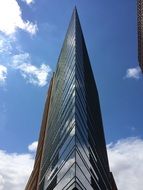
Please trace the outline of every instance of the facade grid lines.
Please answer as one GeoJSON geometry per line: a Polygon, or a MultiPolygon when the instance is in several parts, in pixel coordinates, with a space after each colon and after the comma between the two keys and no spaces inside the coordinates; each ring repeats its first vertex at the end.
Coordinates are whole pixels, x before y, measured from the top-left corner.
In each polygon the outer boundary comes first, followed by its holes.
{"type": "MultiPolygon", "coordinates": [[[[41,129],[44,128],[43,138],[42,143],[39,137],[39,143],[41,142],[42,149],[41,150],[41,158],[38,170],[38,179],[33,189],[29,185],[32,177],[30,178],[25,190],[108,190],[117,190],[117,188],[112,173],[110,172],[108,160],[105,140],[101,115],[98,92],[91,67],[79,19],[76,7],[73,12],[72,16],[58,61],[57,67],[52,79],[52,84],[50,88],[50,95],[47,100],[49,107],[46,120],[42,125],[41,129]]],[[[32,173],[35,173],[34,168],[32,173]]]]}
{"type": "Polygon", "coordinates": [[[137,0],[137,19],[138,35],[138,59],[140,67],[143,73],[143,0],[137,0]]]}

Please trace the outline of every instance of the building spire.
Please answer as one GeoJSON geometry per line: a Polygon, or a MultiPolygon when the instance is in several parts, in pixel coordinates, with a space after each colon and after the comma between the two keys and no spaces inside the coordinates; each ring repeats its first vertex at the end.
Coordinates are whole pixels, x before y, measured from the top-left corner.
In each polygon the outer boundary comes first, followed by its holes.
{"type": "Polygon", "coordinates": [[[106,146],[103,128],[102,119],[100,108],[99,97],[90,63],[84,38],[81,27],[77,10],[75,6],[66,35],[58,61],[56,70],[49,89],[49,95],[47,100],[40,134],[42,134],[39,142],[35,164],[31,177],[25,190],[49,190],[53,189],[56,190],[69,189],[78,190],[82,188],[90,190],[96,189],[97,190],[105,189],[112,190],[117,190],[115,182],[110,170],[108,162],[106,146]]]}
{"type": "Polygon", "coordinates": [[[73,12],[75,19],[75,21],[78,17],[79,20],[77,8],[75,5],[73,12]]]}
{"type": "Polygon", "coordinates": [[[73,11],[74,12],[77,14],[77,11],[76,4],[73,11]]]}

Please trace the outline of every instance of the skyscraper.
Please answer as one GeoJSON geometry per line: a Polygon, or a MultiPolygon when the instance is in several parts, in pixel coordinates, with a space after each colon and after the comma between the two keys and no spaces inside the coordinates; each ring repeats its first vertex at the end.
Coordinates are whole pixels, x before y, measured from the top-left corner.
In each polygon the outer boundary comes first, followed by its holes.
{"type": "Polygon", "coordinates": [[[138,27],[138,58],[140,67],[143,73],[143,0],[137,0],[137,11],[138,17],[137,15],[138,27]]]}
{"type": "Polygon", "coordinates": [[[82,190],[117,190],[117,188],[112,174],[110,171],[108,161],[105,141],[98,94],[88,55],[76,8],[75,7],[64,42],[58,61],[57,67],[50,84],[47,101],[46,102],[42,124],[37,152],[33,171],[26,187],[26,190],[82,190]]]}

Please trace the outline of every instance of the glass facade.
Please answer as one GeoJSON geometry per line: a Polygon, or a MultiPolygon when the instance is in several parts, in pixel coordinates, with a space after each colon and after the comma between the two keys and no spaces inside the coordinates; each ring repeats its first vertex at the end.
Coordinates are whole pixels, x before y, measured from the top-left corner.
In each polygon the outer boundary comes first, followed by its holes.
{"type": "Polygon", "coordinates": [[[142,71],[143,73],[143,0],[137,0],[137,12],[138,16],[137,14],[138,29],[138,57],[139,63],[142,71]]]}
{"type": "Polygon", "coordinates": [[[46,127],[45,138],[43,148],[43,152],[38,185],[38,190],[70,190],[74,189],[83,190],[106,190],[117,189],[115,183],[113,189],[113,177],[110,172],[109,168],[105,141],[101,116],[98,94],[87,51],[78,16],[76,9],[75,9],[72,16],[60,55],[58,61],[57,67],[53,77],[53,81],[52,85],[48,116],[46,127]]]}

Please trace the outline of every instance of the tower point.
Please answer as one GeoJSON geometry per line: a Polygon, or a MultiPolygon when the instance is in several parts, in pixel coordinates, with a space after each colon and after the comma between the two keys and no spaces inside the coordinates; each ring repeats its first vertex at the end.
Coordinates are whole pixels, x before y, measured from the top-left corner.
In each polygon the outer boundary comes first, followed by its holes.
{"type": "Polygon", "coordinates": [[[110,172],[108,160],[105,140],[102,120],[99,101],[99,97],[90,62],[77,11],[75,6],[72,16],[57,64],[56,70],[51,80],[46,101],[40,133],[38,146],[33,170],[26,187],[25,190],[106,190],[117,190],[117,188],[112,173],[110,172]]]}

